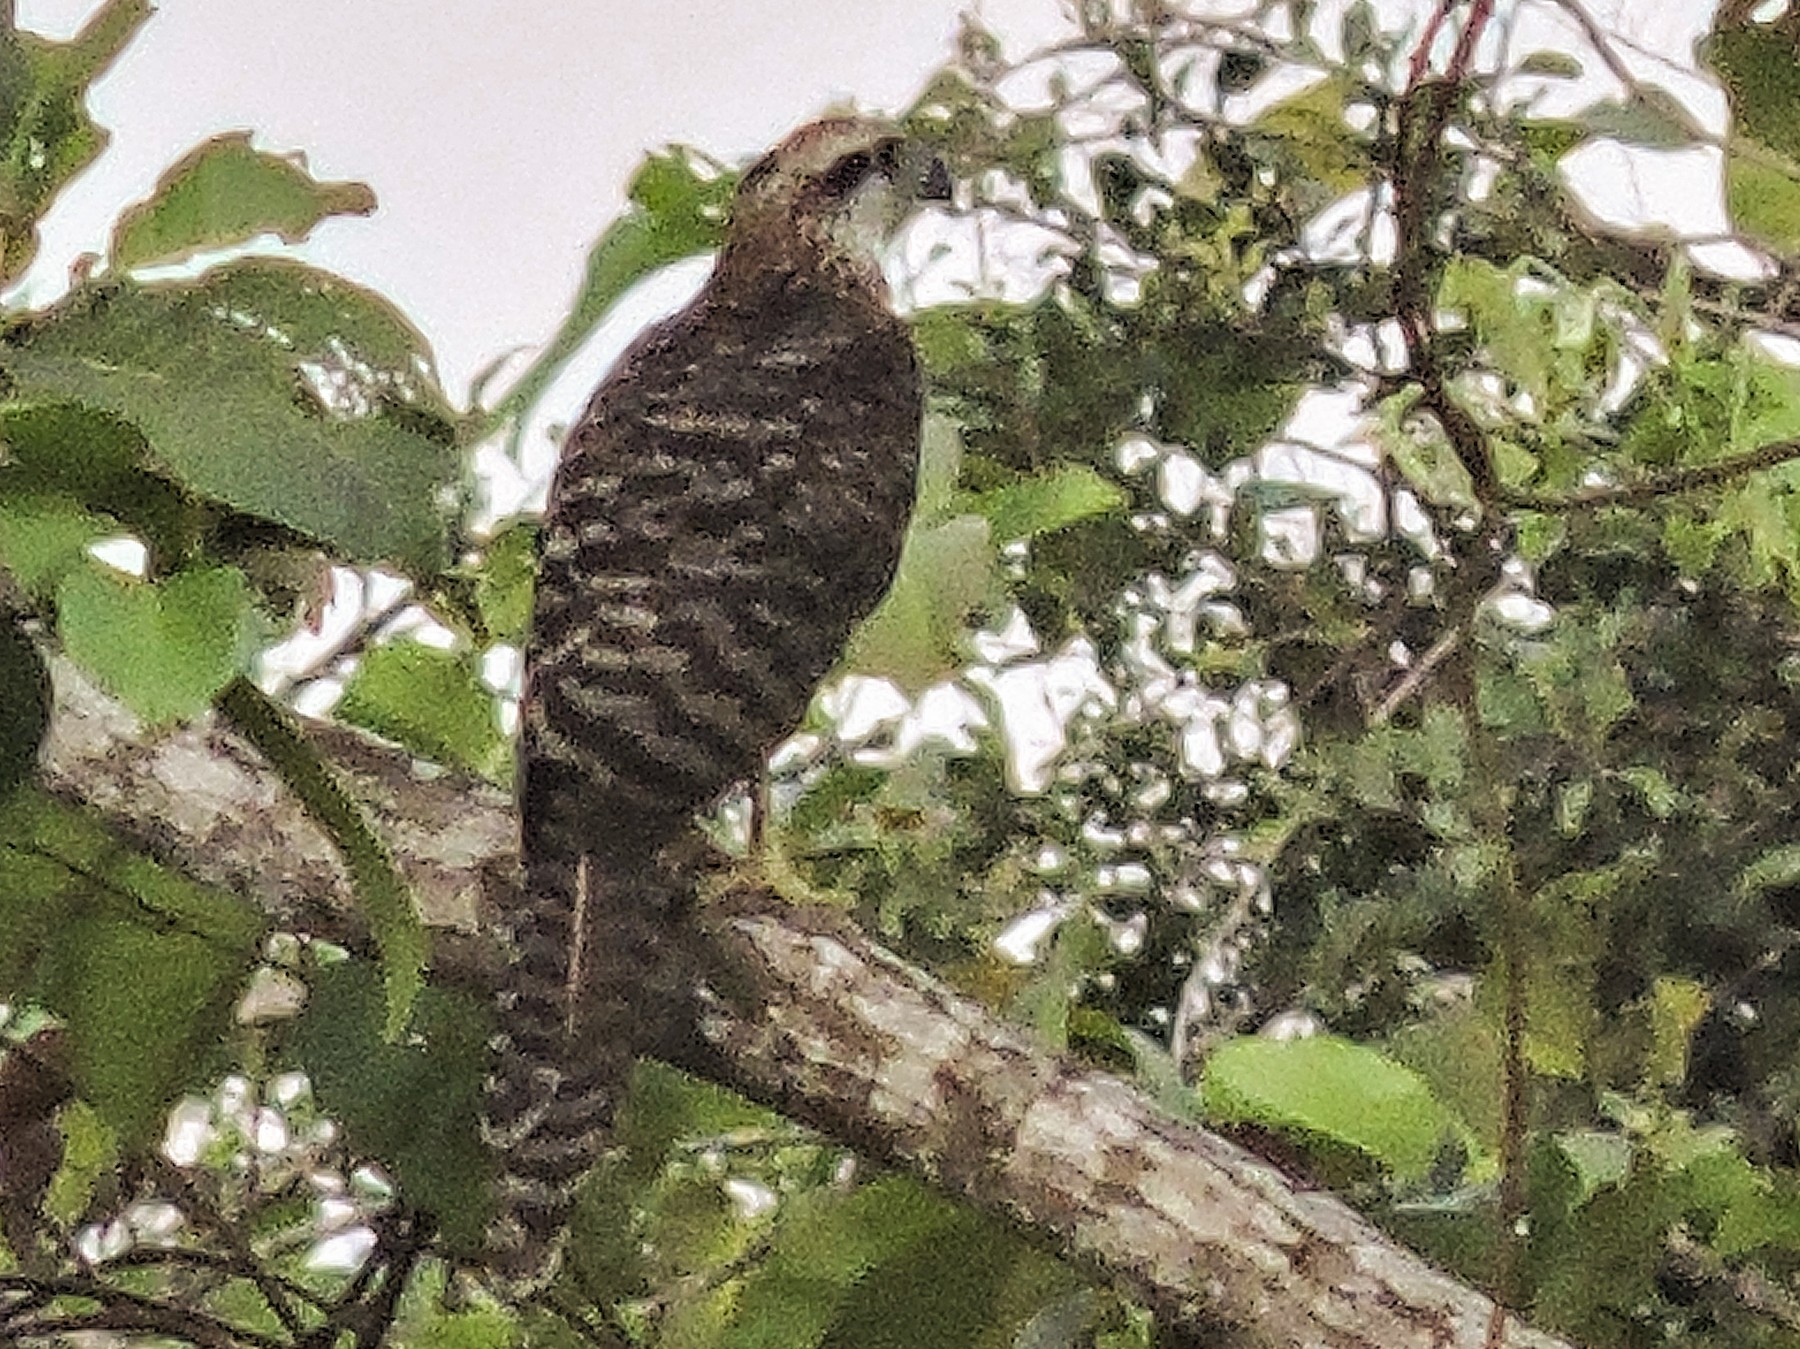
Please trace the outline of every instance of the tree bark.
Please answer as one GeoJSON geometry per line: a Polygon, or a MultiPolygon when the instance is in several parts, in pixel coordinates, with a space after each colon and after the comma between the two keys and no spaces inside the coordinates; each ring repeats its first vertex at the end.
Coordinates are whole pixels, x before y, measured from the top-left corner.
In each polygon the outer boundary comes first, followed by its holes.
{"type": "MultiPolygon", "coordinates": [[[[703,998],[694,1053],[683,1063],[871,1155],[906,1167],[944,1189],[1009,1220],[1206,1343],[1382,1349],[1551,1348],[1567,1344],[1498,1315],[1492,1301],[1401,1247],[1327,1192],[1305,1190],[1231,1141],[1171,1117],[1130,1085],[1047,1054],[1012,1026],[871,942],[840,915],[796,909],[750,887],[701,906],[703,937],[716,974],[703,998]]],[[[195,877],[246,895],[279,925],[366,949],[344,870],[328,840],[250,747],[214,721],[153,735],[61,661],[53,668],[57,708],[44,758],[44,786],[101,814],[118,832],[195,877]]],[[[496,958],[482,936],[484,894],[503,893],[513,870],[514,825],[510,803],[499,794],[341,730],[315,726],[309,734],[374,816],[432,929],[439,976],[491,979],[496,958]]]]}

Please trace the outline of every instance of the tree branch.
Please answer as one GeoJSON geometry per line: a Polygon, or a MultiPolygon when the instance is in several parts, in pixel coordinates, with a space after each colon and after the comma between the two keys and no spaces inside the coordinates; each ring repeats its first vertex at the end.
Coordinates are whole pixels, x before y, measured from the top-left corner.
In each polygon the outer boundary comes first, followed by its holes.
{"type": "MultiPolygon", "coordinates": [[[[1227,1343],[1383,1349],[1472,1349],[1487,1342],[1495,1307],[1485,1296],[1426,1264],[1326,1192],[1304,1190],[1227,1139],[1176,1120],[1123,1082],[1052,1057],[981,1007],[884,951],[837,914],[796,910],[757,890],[741,888],[701,908],[712,975],[686,1065],[873,1155],[900,1164],[989,1211],[1003,1215],[1151,1307],[1175,1326],[1235,1328],[1227,1343]]],[[[281,924],[366,948],[346,873],[318,828],[244,742],[212,722],[154,737],[59,661],[53,671],[58,704],[45,759],[45,784],[60,797],[88,803],[122,832],[194,875],[245,894],[281,924]]],[[[338,730],[309,732],[367,806],[435,933],[436,975],[486,977],[479,900],[491,880],[511,874],[514,825],[505,799],[338,730]]],[[[1498,1345],[1552,1349],[1565,1344],[1508,1320],[1498,1345]]]]}
{"type": "Polygon", "coordinates": [[[1616,505],[1645,505],[1669,496],[1720,485],[1800,458],[1800,441],[1780,441],[1709,464],[1663,471],[1631,483],[1600,485],[1565,494],[1548,494],[1508,491],[1503,498],[1505,505],[1552,513],[1587,510],[1616,505]]]}

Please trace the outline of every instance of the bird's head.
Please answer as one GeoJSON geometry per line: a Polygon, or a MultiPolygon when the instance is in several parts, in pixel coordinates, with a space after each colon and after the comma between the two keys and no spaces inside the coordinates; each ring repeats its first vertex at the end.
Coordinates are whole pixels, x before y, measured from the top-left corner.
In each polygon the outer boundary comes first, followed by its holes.
{"type": "Polygon", "coordinates": [[[949,200],[951,184],[944,165],[928,148],[902,135],[893,124],[870,118],[834,115],[796,129],[745,172],[734,198],[723,267],[731,264],[783,272],[823,266],[828,273],[881,289],[881,256],[899,227],[924,200],[949,200]]]}

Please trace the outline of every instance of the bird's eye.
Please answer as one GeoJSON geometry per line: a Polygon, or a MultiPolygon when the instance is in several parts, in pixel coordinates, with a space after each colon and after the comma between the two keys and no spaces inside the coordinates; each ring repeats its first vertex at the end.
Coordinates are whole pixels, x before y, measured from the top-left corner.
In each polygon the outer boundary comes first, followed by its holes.
{"type": "Polygon", "coordinates": [[[841,197],[846,196],[858,186],[869,174],[872,162],[868,153],[856,152],[845,157],[832,166],[822,180],[822,187],[829,195],[841,197]]]}

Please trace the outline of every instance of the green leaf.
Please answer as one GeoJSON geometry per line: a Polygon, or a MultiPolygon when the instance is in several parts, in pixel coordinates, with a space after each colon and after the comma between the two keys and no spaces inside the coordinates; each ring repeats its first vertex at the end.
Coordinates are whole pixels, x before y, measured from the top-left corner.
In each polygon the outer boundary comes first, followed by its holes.
{"type": "Polygon", "coordinates": [[[0,609],[0,798],[34,774],[40,745],[48,729],[51,710],[51,689],[48,674],[35,643],[20,627],[15,618],[0,609]]]}
{"type": "Polygon", "coordinates": [[[1594,134],[1609,137],[1630,145],[1652,148],[1674,148],[1711,140],[1710,134],[1676,98],[1653,86],[1639,85],[1625,103],[1603,102],[1594,104],[1579,114],[1579,122],[1594,134]]]}
{"type": "Polygon", "coordinates": [[[1649,1080],[1670,1086],[1678,1086],[1686,1077],[1690,1044],[1695,1030],[1709,1008],[1710,998],[1704,986],[1691,979],[1663,976],[1655,981],[1649,1001],[1653,1043],[1647,1067],[1649,1080]]]}
{"type": "Polygon", "coordinates": [[[444,559],[446,500],[459,479],[462,458],[431,377],[428,350],[404,319],[373,294],[299,264],[262,258],[221,268],[192,283],[130,284],[77,294],[38,321],[14,330],[0,346],[0,364],[24,398],[80,401],[134,424],[147,440],[150,464],[193,492],[309,535],[357,562],[387,561],[433,573],[444,559]],[[327,409],[316,394],[319,379],[349,406],[327,409]]]}
{"type": "Polygon", "coordinates": [[[703,175],[693,154],[678,149],[648,156],[631,182],[628,210],[601,235],[588,254],[584,281],[572,312],[534,363],[522,374],[494,410],[495,422],[513,421],[508,453],[516,455],[528,414],[545,391],[632,285],[662,267],[717,247],[723,238],[727,208],[736,179],[732,174],[703,175]]]}
{"type": "Polygon", "coordinates": [[[90,499],[113,490],[139,471],[144,461],[144,441],[134,428],[107,413],[72,402],[40,403],[8,402],[0,405],[0,488],[7,490],[62,490],[90,499]]]}
{"type": "Polygon", "coordinates": [[[1775,252],[1789,254],[1800,252],[1800,166],[1749,138],[1737,137],[1731,141],[1726,160],[1726,184],[1728,209],[1734,225],[1757,242],[1775,252]]]}
{"type": "Polygon", "coordinates": [[[399,1349],[512,1349],[521,1343],[516,1315],[497,1303],[458,1308],[458,1297],[449,1293],[450,1271],[443,1262],[424,1262],[402,1295],[392,1337],[399,1349]]]}
{"type": "Polygon", "coordinates": [[[1098,515],[1120,510],[1127,500],[1124,490],[1085,465],[1064,465],[1011,485],[964,497],[961,508],[986,519],[997,544],[1031,538],[1098,515]]]}
{"type": "Polygon", "coordinates": [[[861,673],[888,676],[907,689],[919,690],[961,664],[959,644],[967,614],[994,595],[998,577],[988,523],[978,516],[960,516],[936,525],[915,524],[909,532],[895,581],[882,603],[851,639],[844,664],[861,673]]]}
{"type": "Polygon", "coordinates": [[[92,566],[71,572],[57,589],[57,629],[70,656],[92,672],[101,685],[151,723],[175,722],[197,716],[233,677],[247,669],[261,632],[248,584],[240,572],[227,568],[189,570],[157,583],[139,582],[92,566]]]}
{"type": "Polygon", "coordinates": [[[264,928],[261,914],[236,898],[200,886],[118,843],[81,811],[24,789],[0,802],[0,990],[40,1003],[67,1024],[73,1043],[73,1070],[79,1092],[128,1148],[139,1146],[159,1130],[173,1094],[215,1070],[230,1010],[257,958],[264,928]]]}
{"type": "Polygon", "coordinates": [[[954,1205],[906,1177],[885,1177],[844,1196],[825,1190],[796,1196],[786,1204],[767,1258],[744,1280],[729,1325],[714,1343],[721,1349],[808,1349],[825,1344],[843,1303],[877,1264],[919,1243],[937,1239],[957,1221],[954,1205]]]}
{"type": "Polygon", "coordinates": [[[1256,128],[1283,140],[1309,174],[1337,196],[1364,186],[1368,173],[1368,146],[1346,121],[1345,108],[1351,100],[1352,88],[1341,76],[1320,80],[1281,102],[1257,118],[1256,128]]]}
{"type": "Polygon", "coordinates": [[[1543,50],[1530,53],[1517,66],[1514,73],[1564,79],[1579,79],[1585,69],[1579,60],[1566,52],[1543,50]]]}
{"type": "Polygon", "coordinates": [[[1739,894],[1752,895],[1773,889],[1783,889],[1800,884],[1800,844],[1784,844],[1763,852],[1740,873],[1735,886],[1739,894]]]}
{"type": "Polygon", "coordinates": [[[13,494],[65,494],[76,499],[88,511],[110,517],[143,542],[159,566],[190,555],[210,521],[208,508],[167,478],[154,473],[148,449],[140,430],[110,413],[72,402],[13,402],[0,405],[0,499],[13,494]]]}
{"type": "Polygon", "coordinates": [[[248,131],[222,133],[202,143],[161,176],[150,198],[127,209],[114,229],[110,253],[112,265],[122,270],[181,262],[202,251],[229,247],[271,232],[288,244],[301,243],[322,220],[335,215],[368,215],[376,208],[375,195],[366,185],[354,182],[321,183],[310,175],[303,155],[281,156],[254,149],[248,131]]]}
{"type": "Polygon", "coordinates": [[[103,1178],[116,1175],[121,1162],[117,1137],[88,1103],[78,1100],[69,1103],[59,1114],[58,1119],[64,1138],[64,1160],[45,1197],[44,1212],[64,1225],[74,1225],[87,1210],[90,1199],[103,1178]]]}
{"type": "Polygon", "coordinates": [[[958,1206],[944,1228],[881,1261],[856,1283],[839,1309],[821,1349],[1013,1349],[1026,1326],[1045,1303],[1080,1289],[1075,1272],[1027,1244],[1018,1234],[970,1208],[958,1206]]]}
{"type": "Polygon", "coordinates": [[[1792,40],[1775,29],[1749,25],[1718,31],[1705,43],[1704,56],[1726,85],[1736,128],[1789,157],[1800,160],[1800,126],[1793,114],[1800,102],[1800,68],[1795,64],[1792,40]]]}
{"type": "Polygon", "coordinates": [[[406,1041],[392,1044],[383,1034],[388,1004],[378,972],[353,961],[322,969],[310,977],[307,1008],[289,1027],[287,1047],[311,1077],[321,1106],[343,1122],[357,1146],[390,1167],[407,1199],[435,1215],[453,1248],[467,1248],[479,1240],[491,1208],[485,1189],[492,1165],[480,1142],[476,1124],[487,1061],[488,1014],[484,1003],[471,996],[427,986],[417,995],[406,1041]]]}
{"type": "Polygon", "coordinates": [[[1574,838],[1581,834],[1594,794],[1594,782],[1590,779],[1585,778],[1565,784],[1558,789],[1556,800],[1556,814],[1559,831],[1566,837],[1574,838]]]}
{"type": "Polygon", "coordinates": [[[397,742],[423,758],[463,768],[495,781],[508,780],[512,756],[510,744],[499,727],[495,694],[480,681],[469,653],[445,651],[410,640],[397,640],[365,651],[336,711],[339,717],[397,742]]]}
{"type": "Polygon", "coordinates": [[[1318,1036],[1282,1042],[1254,1037],[1238,1038],[1219,1047],[1208,1060],[1200,1091],[1209,1116],[1228,1123],[1252,1123],[1349,1147],[1376,1160],[1388,1173],[1414,1181],[1426,1175],[1447,1141],[1473,1145],[1467,1127],[1435,1097],[1425,1079],[1381,1053],[1333,1036],[1318,1036]]]}
{"type": "Polygon", "coordinates": [[[499,532],[483,547],[475,568],[475,600],[488,637],[522,646],[527,638],[532,609],[536,568],[535,552],[537,528],[534,522],[518,522],[499,532]]]}
{"type": "Polygon", "coordinates": [[[1581,957],[1583,943],[1577,940],[1566,954],[1561,946],[1552,946],[1564,959],[1534,962],[1525,978],[1526,1030],[1523,1045],[1526,1061],[1532,1070],[1547,1077],[1579,1079],[1587,1069],[1591,1043],[1595,1030],[1595,993],[1592,965],[1581,957]]]}
{"type": "Polygon", "coordinates": [[[1619,777],[1638,794],[1646,809],[1656,820],[1666,820],[1680,807],[1681,799],[1679,791],[1659,769],[1645,764],[1620,770],[1619,777]]]}
{"type": "Polygon", "coordinates": [[[387,1000],[386,1035],[397,1042],[407,1031],[413,1002],[424,982],[423,972],[429,954],[428,941],[410,892],[386,844],[370,824],[366,811],[347,791],[316,748],[303,737],[290,714],[246,678],[234,678],[218,697],[218,709],[237,731],[245,735],[278,770],[284,782],[331,838],[350,873],[355,898],[379,953],[387,1000]]]}
{"type": "Polygon", "coordinates": [[[1800,1190],[1788,1176],[1753,1172],[1739,1158],[1717,1160],[1705,1167],[1696,1167],[1708,1183],[1710,1207],[1723,1210],[1711,1244],[1721,1256],[1729,1260],[1760,1249],[1790,1253],[1800,1251],[1800,1190]]]}
{"type": "Polygon", "coordinates": [[[1555,1144],[1574,1171],[1578,1184],[1578,1201],[1583,1202],[1601,1189],[1624,1181],[1629,1172],[1632,1153],[1631,1140],[1620,1133],[1593,1130],[1556,1136],[1555,1144]]]}
{"type": "Polygon", "coordinates": [[[0,288],[17,279],[31,263],[38,246],[36,224],[62,187],[98,155],[108,138],[87,113],[86,96],[93,81],[109,67],[153,11],[151,0],[107,0],[71,42],[57,43],[18,30],[9,5],[0,21],[0,208],[0,288]]]}
{"type": "Polygon", "coordinates": [[[122,1138],[136,1144],[154,1135],[175,1093],[197,1079],[203,1047],[215,1046],[244,971],[223,962],[217,949],[199,936],[175,932],[155,932],[106,917],[77,922],[64,932],[51,961],[54,971],[42,986],[41,997],[67,1022],[75,1046],[73,1072],[80,1094],[122,1138]]]}
{"type": "Polygon", "coordinates": [[[34,494],[15,497],[0,496],[0,567],[4,567],[25,591],[37,597],[50,597],[69,572],[87,566],[87,549],[93,544],[118,533],[116,525],[83,509],[75,500],[58,494],[34,494]]]}

